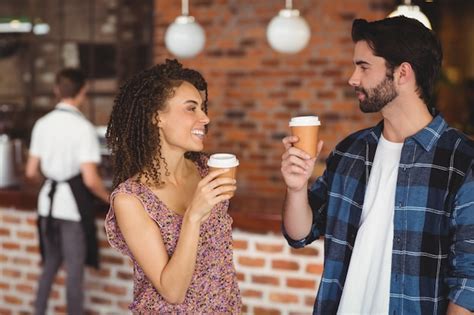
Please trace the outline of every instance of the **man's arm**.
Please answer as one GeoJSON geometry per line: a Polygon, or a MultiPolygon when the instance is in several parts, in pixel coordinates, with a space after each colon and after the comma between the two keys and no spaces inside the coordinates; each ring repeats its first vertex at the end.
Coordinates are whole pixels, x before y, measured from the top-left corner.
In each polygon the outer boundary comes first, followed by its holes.
{"type": "MultiPolygon", "coordinates": [[[[297,141],[297,137],[292,136],[283,138],[283,143],[286,150],[282,157],[282,163],[281,170],[287,189],[286,197],[283,208],[283,226],[285,236],[292,240],[301,240],[310,234],[312,228],[313,214],[308,198],[308,181],[312,173],[315,164],[316,158],[310,158],[310,156],[301,150],[295,148],[292,144],[297,141]]],[[[321,151],[323,143],[319,142],[317,156],[321,151]]],[[[304,246],[295,244],[289,243],[293,246],[304,246]]]]}
{"type": "Polygon", "coordinates": [[[28,180],[35,182],[39,182],[41,179],[42,175],[40,171],[40,158],[32,155],[29,155],[26,165],[25,170],[25,175],[28,180]]]}
{"type": "Polygon", "coordinates": [[[463,311],[469,313],[474,311],[474,193],[474,176],[473,172],[474,168],[474,163],[473,161],[465,177],[464,181],[455,198],[454,207],[451,217],[452,241],[451,251],[449,255],[449,265],[450,269],[446,281],[450,289],[449,294],[450,304],[448,310],[448,314],[464,314],[463,311]]]}
{"type": "Polygon", "coordinates": [[[106,203],[109,203],[109,192],[105,187],[100,175],[99,176],[98,168],[96,163],[82,163],[80,167],[84,183],[89,190],[95,195],[106,203]]]}

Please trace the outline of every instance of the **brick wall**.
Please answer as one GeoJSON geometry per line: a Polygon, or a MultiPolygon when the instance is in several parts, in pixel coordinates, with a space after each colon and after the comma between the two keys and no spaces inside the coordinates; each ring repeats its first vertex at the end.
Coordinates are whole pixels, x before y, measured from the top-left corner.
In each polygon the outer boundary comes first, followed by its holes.
{"type": "MultiPolygon", "coordinates": [[[[323,155],[327,155],[342,138],[354,131],[372,125],[380,118],[376,115],[365,115],[360,113],[353,89],[348,86],[347,81],[353,69],[352,62],[353,45],[350,36],[352,20],[358,16],[370,20],[384,18],[395,6],[396,0],[297,0],[292,3],[308,21],[312,34],[309,46],[296,55],[285,55],[277,53],[269,47],[265,35],[267,23],[284,7],[285,0],[190,0],[190,12],[205,29],[207,40],[204,51],[195,58],[181,61],[186,65],[202,72],[209,84],[211,129],[205,148],[208,152],[227,151],[236,153],[242,162],[239,170],[238,193],[258,192],[261,196],[277,196],[284,190],[279,170],[282,151],[281,138],[288,133],[288,120],[292,115],[317,114],[321,116],[322,124],[321,137],[326,142],[323,155]]],[[[180,1],[155,1],[155,18],[154,59],[157,63],[171,57],[164,45],[164,33],[167,27],[180,13],[180,1]]]]}
{"type": "MultiPolygon", "coordinates": [[[[244,303],[244,313],[251,314],[310,314],[319,282],[322,269],[323,249],[322,242],[317,242],[304,249],[296,250],[289,248],[280,234],[257,234],[234,230],[234,258],[244,303]]],[[[40,270],[39,264],[40,260],[36,228],[36,214],[32,211],[24,211],[4,208],[0,208],[0,314],[5,315],[31,314],[40,270]]],[[[129,260],[110,247],[105,239],[102,220],[96,220],[99,231],[101,261],[102,265],[100,271],[88,268],[85,275],[85,305],[88,314],[129,314],[127,307],[132,298],[132,266],[129,260]]],[[[50,298],[48,314],[62,314],[66,313],[65,298],[65,272],[61,269],[56,278],[50,298]]]]}

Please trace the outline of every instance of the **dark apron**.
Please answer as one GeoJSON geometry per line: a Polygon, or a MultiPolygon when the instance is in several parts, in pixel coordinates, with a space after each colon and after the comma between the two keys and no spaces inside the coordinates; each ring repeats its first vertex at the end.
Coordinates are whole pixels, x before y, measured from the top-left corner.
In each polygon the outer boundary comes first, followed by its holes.
{"type": "MultiPolygon", "coordinates": [[[[86,240],[86,264],[99,269],[99,264],[98,245],[95,222],[95,206],[94,201],[96,198],[84,184],[81,173],[65,181],[63,181],[69,184],[81,216],[81,222],[84,232],[86,240]]],[[[58,231],[54,230],[52,224],[52,210],[53,200],[58,182],[50,179],[52,181],[50,191],[48,195],[50,199],[50,206],[47,221],[45,234],[51,241],[55,242],[59,241],[58,231]]],[[[44,242],[40,219],[37,222],[40,240],[40,250],[43,261],[44,259],[44,242]]]]}

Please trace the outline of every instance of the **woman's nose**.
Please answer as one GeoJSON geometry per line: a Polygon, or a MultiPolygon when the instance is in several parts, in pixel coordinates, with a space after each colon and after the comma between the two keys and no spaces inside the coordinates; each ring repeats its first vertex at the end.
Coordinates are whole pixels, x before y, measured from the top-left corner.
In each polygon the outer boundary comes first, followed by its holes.
{"type": "Polygon", "coordinates": [[[209,124],[210,120],[206,113],[203,110],[202,115],[200,119],[201,122],[205,125],[209,124]]]}

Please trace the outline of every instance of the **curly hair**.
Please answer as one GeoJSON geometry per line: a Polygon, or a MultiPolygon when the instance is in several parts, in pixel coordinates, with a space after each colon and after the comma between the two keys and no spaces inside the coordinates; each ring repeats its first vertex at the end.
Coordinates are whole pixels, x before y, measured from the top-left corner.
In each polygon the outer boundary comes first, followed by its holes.
{"type": "MultiPolygon", "coordinates": [[[[162,177],[169,174],[166,162],[161,151],[161,141],[158,128],[154,122],[159,116],[159,111],[165,110],[167,102],[174,94],[176,89],[185,81],[193,85],[196,89],[204,94],[203,105],[206,115],[208,98],[207,83],[200,73],[194,70],[185,68],[176,60],[167,59],[165,63],[156,65],[139,73],[127,81],[120,89],[115,99],[106,135],[107,143],[112,155],[112,162],[114,170],[113,183],[113,189],[127,179],[137,175],[137,180],[144,178],[147,183],[152,186],[159,186],[163,184],[162,177]]],[[[185,157],[192,160],[197,158],[197,152],[186,152],[185,157]]]]}

